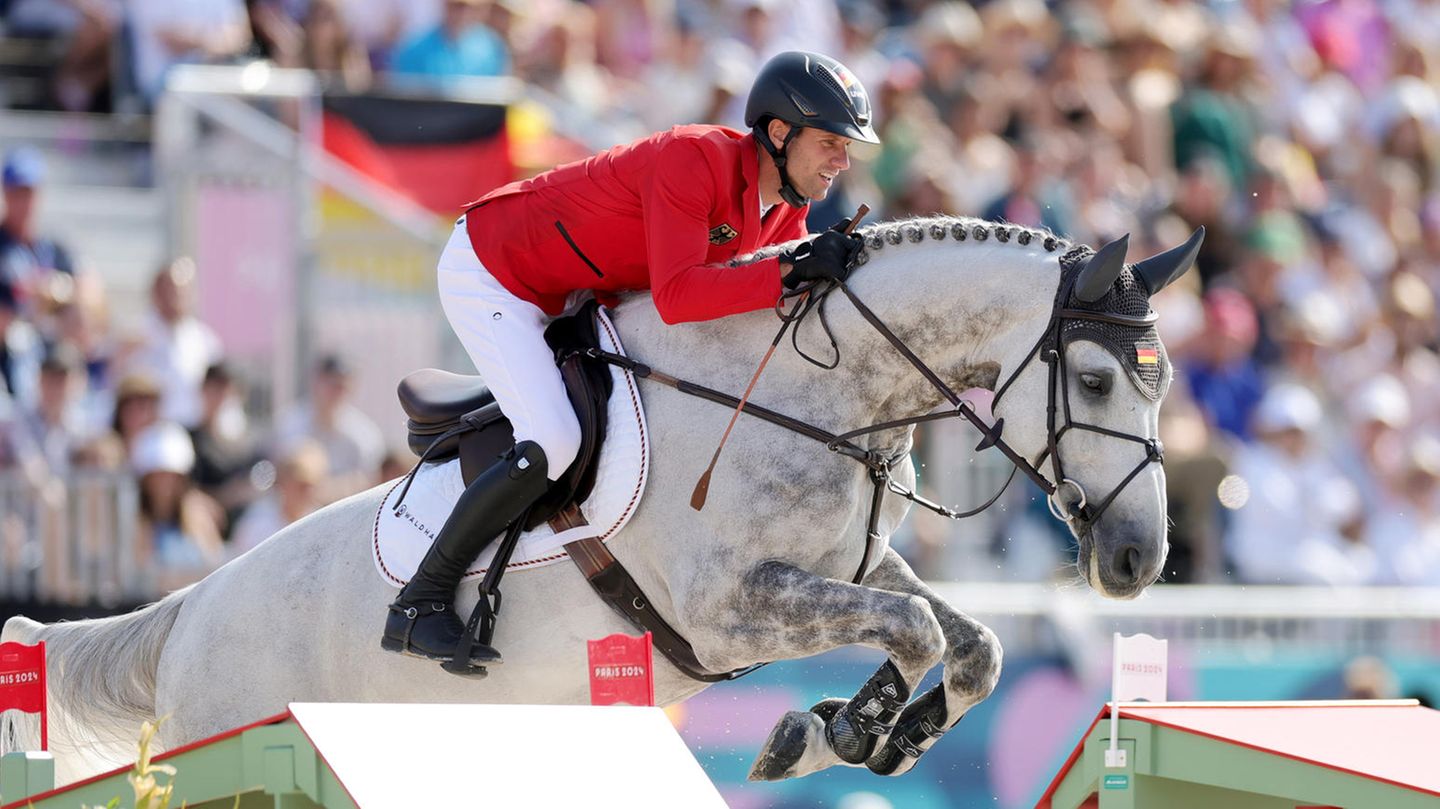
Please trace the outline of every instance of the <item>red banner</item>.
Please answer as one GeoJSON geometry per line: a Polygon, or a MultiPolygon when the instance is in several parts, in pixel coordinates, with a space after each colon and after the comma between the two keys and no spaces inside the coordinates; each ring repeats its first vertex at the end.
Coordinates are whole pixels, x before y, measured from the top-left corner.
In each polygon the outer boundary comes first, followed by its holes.
{"type": "Polygon", "coordinates": [[[617,633],[598,640],[588,641],[589,673],[592,705],[611,705],[654,706],[652,635],[647,632],[639,638],[617,633]]]}
{"type": "Polygon", "coordinates": [[[0,644],[0,710],[16,709],[28,713],[41,713],[41,751],[48,750],[48,729],[46,706],[45,650],[43,641],[31,647],[14,642],[0,644]]]}

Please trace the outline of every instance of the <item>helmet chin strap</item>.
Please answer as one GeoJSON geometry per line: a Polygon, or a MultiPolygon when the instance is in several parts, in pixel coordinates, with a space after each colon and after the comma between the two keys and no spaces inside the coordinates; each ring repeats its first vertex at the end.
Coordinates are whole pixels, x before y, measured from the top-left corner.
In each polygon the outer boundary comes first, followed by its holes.
{"type": "Polygon", "coordinates": [[[780,194],[784,202],[796,208],[804,207],[810,200],[799,193],[792,184],[786,167],[787,159],[786,151],[791,140],[797,135],[801,127],[791,125],[778,150],[767,133],[768,121],[763,126],[758,125],[754,128],[756,138],[771,157],[778,170],[781,182],[780,194]]]}

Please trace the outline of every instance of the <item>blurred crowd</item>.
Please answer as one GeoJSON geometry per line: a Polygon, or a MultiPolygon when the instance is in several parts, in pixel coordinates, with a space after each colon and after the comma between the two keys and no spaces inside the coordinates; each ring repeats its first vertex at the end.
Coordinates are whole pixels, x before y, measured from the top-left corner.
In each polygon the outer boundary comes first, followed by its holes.
{"type": "Polygon", "coordinates": [[[313,371],[309,395],[268,425],[252,425],[247,414],[245,383],[227,361],[216,335],[193,315],[194,262],[182,256],[159,269],[150,285],[150,310],[134,334],[116,334],[106,327],[106,305],[94,275],[72,264],[65,247],[35,232],[34,207],[44,181],[45,163],[35,152],[21,148],[8,155],[3,170],[5,212],[0,231],[0,472],[9,472],[10,504],[33,500],[62,508],[70,480],[90,473],[119,475],[134,481],[138,498],[135,533],[140,565],[153,566],[160,585],[177,586],[198,577],[321,506],[403,473],[411,458],[387,451],[380,429],[349,400],[355,371],[339,354],[322,356],[313,371]]]}
{"type": "MultiPolygon", "coordinates": [[[[691,121],[738,125],[750,79],[766,58],[789,47],[828,52],[847,64],[870,90],[884,146],[862,158],[813,214],[812,229],[825,227],[866,201],[884,218],[947,211],[1040,226],[1093,245],[1129,232],[1135,259],[1181,242],[1196,225],[1208,230],[1198,269],[1154,301],[1177,376],[1161,416],[1174,524],[1166,581],[1341,584],[1440,584],[1440,356],[1436,357],[1440,254],[1440,6],[1436,0],[1104,0],[949,2],[833,0],[0,0],[7,36],[48,37],[61,46],[51,105],[77,111],[150,106],[174,63],[262,61],[320,71],[334,87],[356,92],[390,83],[508,74],[595,118],[649,131],[691,121]]],[[[246,425],[243,382],[226,368],[222,349],[186,309],[187,259],[166,265],[154,279],[152,328],[131,337],[106,332],[102,294],[67,252],[28,224],[44,166],[22,150],[5,165],[5,220],[0,229],[0,327],[8,432],[0,458],[37,479],[77,464],[126,465],[140,477],[156,552],[222,558],[224,543],[242,549],[305,511],[404,467],[345,401],[344,358],[325,359],[307,403],[260,430],[246,425]]],[[[963,578],[923,536],[908,551],[924,576],[963,578]]],[[[1020,529],[1011,520],[994,540],[1001,547],[1020,529]]],[[[1051,534],[1055,561],[1064,556],[1064,538],[1051,534]]]]}

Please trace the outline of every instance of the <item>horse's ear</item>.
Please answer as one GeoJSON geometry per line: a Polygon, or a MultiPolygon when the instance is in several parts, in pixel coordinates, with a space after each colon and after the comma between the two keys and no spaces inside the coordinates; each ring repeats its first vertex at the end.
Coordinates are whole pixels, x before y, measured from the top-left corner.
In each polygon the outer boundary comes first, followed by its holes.
{"type": "Polygon", "coordinates": [[[1205,230],[1202,225],[1196,229],[1186,242],[1179,246],[1141,261],[1132,266],[1133,271],[1147,289],[1148,294],[1153,295],[1182,275],[1193,265],[1205,235],[1205,230]]]}
{"type": "Polygon", "coordinates": [[[1074,287],[1074,294],[1077,299],[1086,303],[1093,303],[1101,299],[1113,285],[1123,269],[1128,246],[1129,235],[1127,234],[1106,244],[1090,258],[1080,272],[1074,287]]]}

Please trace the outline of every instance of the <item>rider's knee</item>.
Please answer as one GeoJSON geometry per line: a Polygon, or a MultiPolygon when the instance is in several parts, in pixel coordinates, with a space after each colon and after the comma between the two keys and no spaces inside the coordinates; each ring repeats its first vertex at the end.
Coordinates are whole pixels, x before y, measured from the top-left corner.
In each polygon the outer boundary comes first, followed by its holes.
{"type": "Polygon", "coordinates": [[[573,417],[568,420],[557,419],[535,435],[527,437],[535,442],[546,452],[547,476],[552,480],[558,479],[575,460],[579,453],[581,442],[581,432],[578,422],[573,417]]]}

